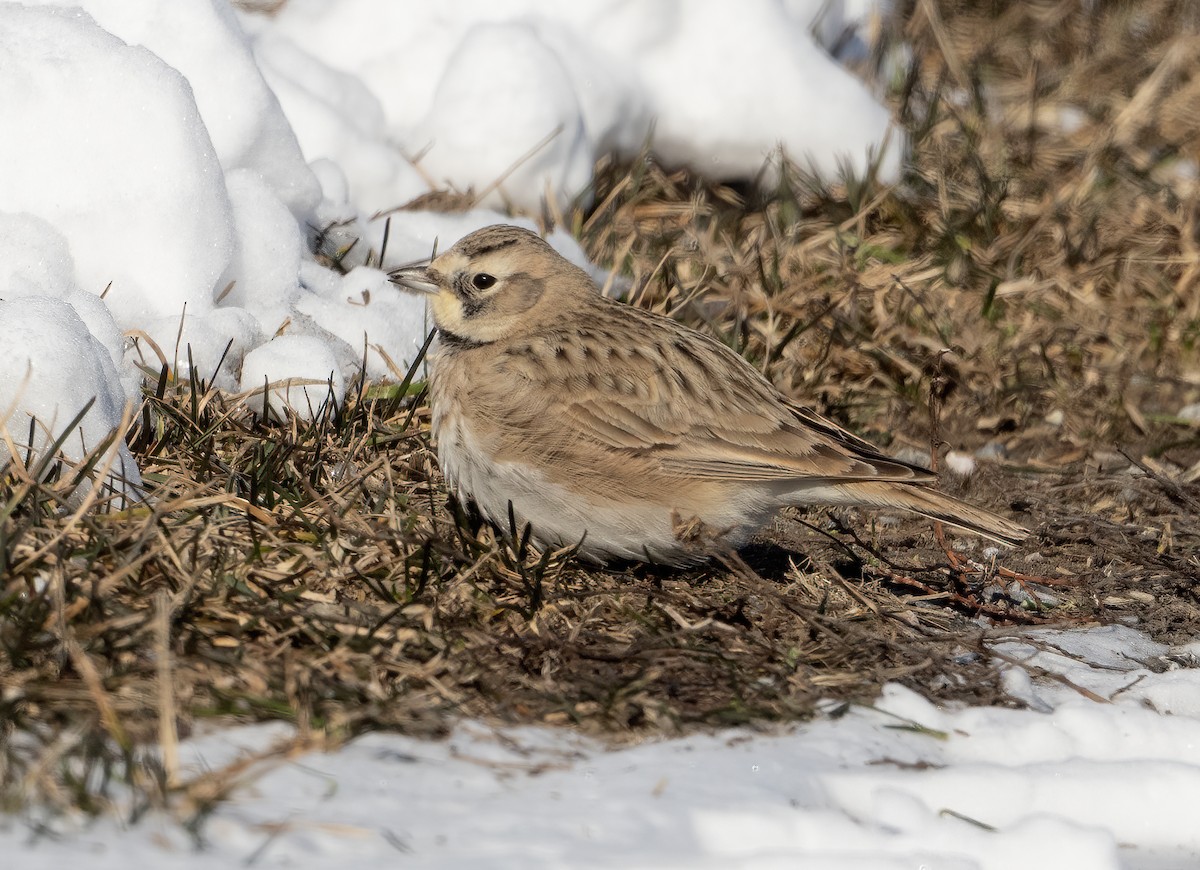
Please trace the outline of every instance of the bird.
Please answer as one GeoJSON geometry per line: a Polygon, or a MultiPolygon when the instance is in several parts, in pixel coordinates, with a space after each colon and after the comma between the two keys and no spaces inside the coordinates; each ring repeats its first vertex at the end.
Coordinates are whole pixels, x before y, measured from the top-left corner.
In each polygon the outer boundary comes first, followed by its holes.
{"type": "Polygon", "coordinates": [[[675,320],[602,295],[591,278],[532,231],[509,225],[493,225],[470,233],[425,264],[402,267],[388,274],[397,287],[427,295],[438,338],[430,349],[428,387],[438,463],[451,491],[497,528],[527,534],[542,549],[574,547],[577,556],[594,563],[633,561],[688,567],[707,560],[718,548],[741,548],[785,506],[846,505],[913,512],[1005,544],[1016,544],[1029,534],[1021,525],[936,490],[932,471],[885,455],[870,443],[788,397],[742,357],[717,340],[675,320]]]}

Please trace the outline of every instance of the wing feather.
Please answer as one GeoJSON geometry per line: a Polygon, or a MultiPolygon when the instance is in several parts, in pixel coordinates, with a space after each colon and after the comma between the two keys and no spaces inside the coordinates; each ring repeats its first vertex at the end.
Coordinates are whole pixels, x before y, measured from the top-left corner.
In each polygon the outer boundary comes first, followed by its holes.
{"type": "Polygon", "coordinates": [[[559,428],[554,440],[561,445],[563,427],[574,431],[578,437],[631,459],[652,460],[667,475],[705,480],[817,485],[821,483],[876,480],[920,483],[933,480],[932,472],[882,455],[869,443],[813,411],[788,400],[739,356],[711,339],[655,318],[654,342],[626,350],[613,336],[580,334],[543,337],[538,345],[521,347],[521,375],[530,381],[530,394],[555,398],[539,412],[541,426],[559,428]],[[608,349],[608,359],[592,352],[582,372],[580,354],[563,350],[563,344],[580,341],[608,349]]]}

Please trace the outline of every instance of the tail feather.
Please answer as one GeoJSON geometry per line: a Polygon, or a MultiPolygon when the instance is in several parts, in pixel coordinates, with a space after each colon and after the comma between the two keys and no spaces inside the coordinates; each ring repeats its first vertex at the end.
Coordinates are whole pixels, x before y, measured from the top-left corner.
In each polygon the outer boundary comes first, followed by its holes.
{"type": "Polygon", "coordinates": [[[1029,536],[1029,529],[996,514],[930,488],[911,484],[869,481],[848,483],[829,485],[794,492],[788,502],[795,504],[815,504],[848,505],[877,508],[902,509],[964,530],[1003,544],[1015,545],[1029,536]]]}

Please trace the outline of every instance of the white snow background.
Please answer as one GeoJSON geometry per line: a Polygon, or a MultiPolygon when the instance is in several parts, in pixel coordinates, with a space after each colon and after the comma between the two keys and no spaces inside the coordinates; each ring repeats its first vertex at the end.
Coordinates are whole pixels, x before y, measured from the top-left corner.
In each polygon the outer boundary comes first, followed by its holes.
{"type": "MultiPolygon", "coordinates": [[[[396,291],[364,258],[382,242],[382,212],[444,186],[478,194],[480,208],[461,215],[392,211],[386,268],[425,257],[479,226],[516,220],[495,209],[561,208],[588,194],[592,165],[607,151],[632,157],[650,140],[659,158],[721,178],[751,178],[776,149],[828,176],[843,159],[860,171],[879,155],[882,179],[895,179],[904,148],[883,107],[823,49],[874,7],[870,2],[803,0],[438,0],[290,0],[274,18],[235,13],[224,0],[67,0],[0,4],[0,421],[10,442],[45,447],[65,432],[64,453],[77,459],[119,428],[145,377],[167,363],[178,378],[197,374],[224,389],[249,393],[271,382],[299,414],[343,393],[365,361],[367,379],[393,376],[412,359],[428,328],[423,301],[396,291]],[[332,227],[328,241],[353,247],[344,277],[317,264],[311,252],[316,232],[332,227]]],[[[374,734],[333,753],[264,763],[204,826],[200,847],[162,816],[127,829],[118,821],[0,817],[4,866],[181,867],[468,867],[1159,868],[1200,866],[1200,830],[1191,819],[1200,791],[1200,676],[1192,649],[1168,650],[1124,627],[1039,635],[1009,644],[1008,689],[1027,709],[940,709],[895,686],[872,709],[858,708],[776,735],[720,734],[611,751],[566,733],[526,729],[496,734],[466,723],[447,744],[374,734]],[[1064,672],[1073,686],[1029,674],[1064,672]]],[[[267,726],[215,732],[184,744],[194,769],[211,768],[287,735],[267,726]]],[[[140,497],[135,459],[118,439],[109,455],[114,483],[140,497]]],[[[564,255],[593,269],[572,239],[560,230],[550,240],[564,255]]]]}

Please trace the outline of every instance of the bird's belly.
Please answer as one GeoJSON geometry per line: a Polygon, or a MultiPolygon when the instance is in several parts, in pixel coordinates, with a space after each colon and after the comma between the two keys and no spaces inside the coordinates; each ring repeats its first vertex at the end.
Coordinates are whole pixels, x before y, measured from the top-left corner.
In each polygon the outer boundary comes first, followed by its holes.
{"type": "MultiPolygon", "coordinates": [[[[544,471],[527,463],[495,460],[461,419],[444,421],[437,434],[439,463],[449,485],[461,499],[473,501],[486,519],[508,532],[510,502],[519,536],[529,524],[532,538],[543,549],[579,545],[579,556],[599,562],[622,559],[678,564],[694,563],[706,557],[691,543],[681,541],[677,528],[691,518],[668,506],[643,499],[623,501],[579,491],[549,478],[544,471]]],[[[728,516],[698,517],[709,525],[707,531],[720,536],[719,544],[737,546],[753,533],[767,512],[755,510],[753,519],[740,510],[728,516]]]]}

